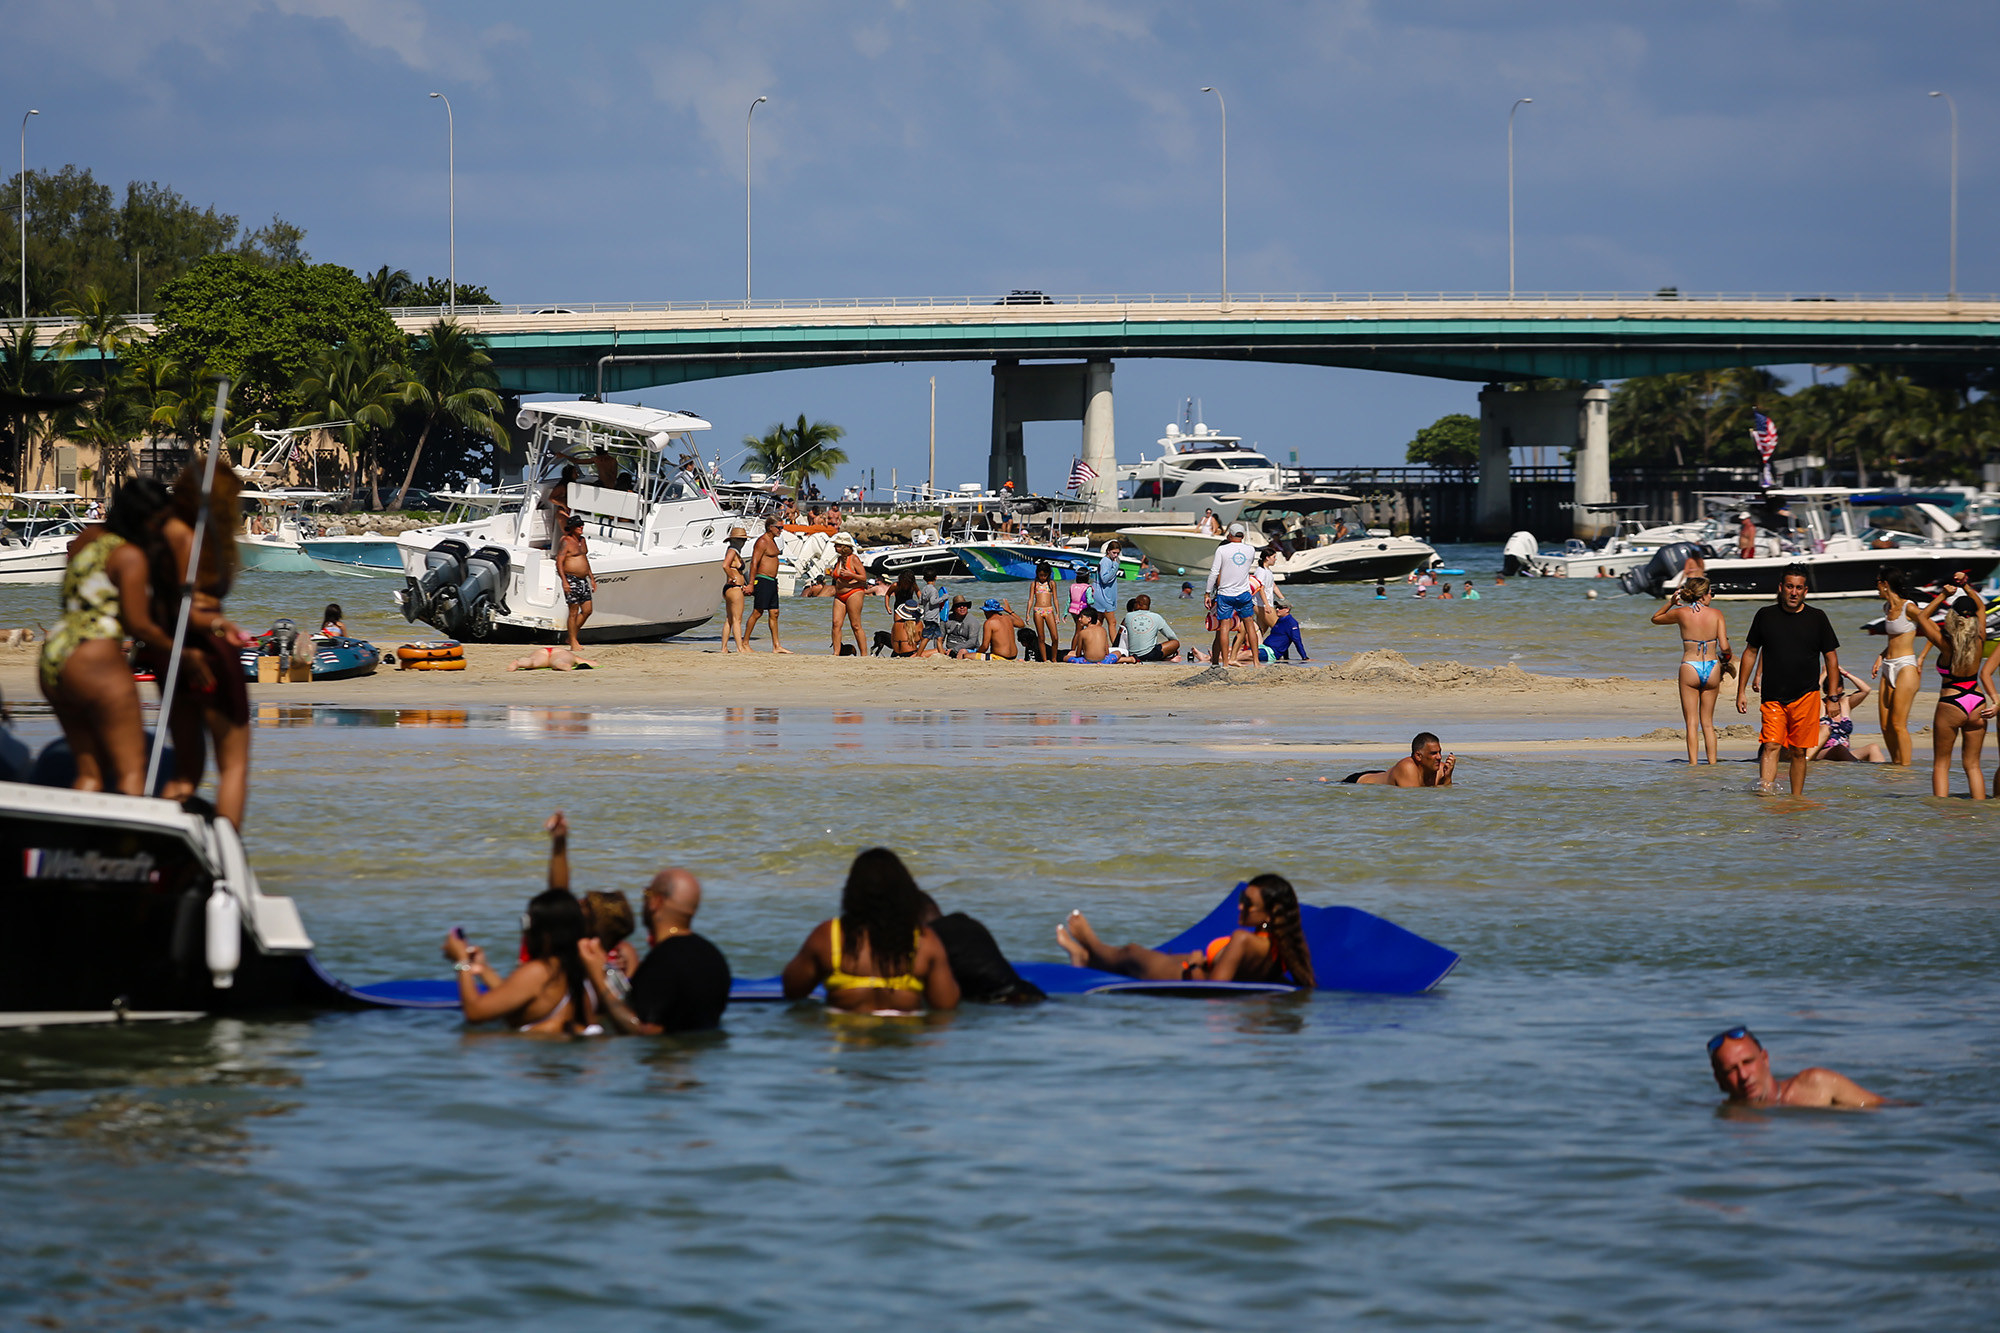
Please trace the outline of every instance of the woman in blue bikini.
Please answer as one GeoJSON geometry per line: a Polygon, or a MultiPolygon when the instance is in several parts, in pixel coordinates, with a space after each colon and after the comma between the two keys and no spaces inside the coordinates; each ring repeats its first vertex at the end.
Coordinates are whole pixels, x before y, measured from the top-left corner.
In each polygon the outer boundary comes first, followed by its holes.
{"type": "Polygon", "coordinates": [[[1723,678],[1730,671],[1731,653],[1723,614],[1709,603],[1709,581],[1704,577],[1693,575],[1684,578],[1674,600],[1652,615],[1653,624],[1679,626],[1684,654],[1677,675],[1686,731],[1688,763],[1696,764],[1696,738],[1699,731],[1710,765],[1717,763],[1718,744],[1713,717],[1723,678]]]}

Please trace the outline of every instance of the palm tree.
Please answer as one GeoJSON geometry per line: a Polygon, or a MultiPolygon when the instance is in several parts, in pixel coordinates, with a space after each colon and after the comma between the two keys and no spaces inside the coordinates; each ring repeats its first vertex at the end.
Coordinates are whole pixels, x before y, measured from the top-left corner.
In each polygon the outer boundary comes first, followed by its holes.
{"type": "Polygon", "coordinates": [[[455,322],[440,318],[419,338],[412,352],[409,377],[399,388],[405,402],[422,408],[426,419],[392,507],[402,509],[430,432],[446,419],[504,443],[506,430],[494,415],[503,407],[496,391],[498,384],[483,337],[463,331],[455,322]]]}
{"type": "Polygon", "coordinates": [[[14,482],[17,490],[31,489],[39,483],[41,468],[53,458],[55,440],[72,434],[78,423],[80,405],[84,396],[76,382],[75,363],[65,358],[45,356],[35,326],[20,324],[0,349],[0,397],[4,397],[15,443],[14,482]]]}
{"type": "Polygon", "coordinates": [[[386,307],[397,307],[409,304],[416,287],[412,274],[408,270],[398,269],[392,270],[386,264],[363,280],[377,304],[386,307]]]}
{"type": "Polygon", "coordinates": [[[98,372],[101,379],[108,371],[107,361],[110,356],[137,339],[137,330],[115,306],[102,287],[92,284],[85,288],[81,298],[65,297],[60,312],[75,322],[70,336],[55,348],[61,356],[75,356],[94,349],[98,354],[98,372]]]}
{"type": "Polygon", "coordinates": [[[848,460],[846,452],[832,444],[846,434],[843,428],[826,421],[809,422],[801,413],[795,427],[776,422],[763,437],[745,436],[743,442],[750,451],[743,465],[743,471],[760,471],[773,476],[801,491],[811,476],[832,477],[848,460]]]}
{"type": "MultiPolygon", "coordinates": [[[[396,409],[401,402],[402,367],[380,356],[380,348],[345,345],[326,348],[317,356],[307,376],[299,384],[298,392],[308,406],[296,424],[345,422],[338,430],[355,463],[349,494],[359,487],[360,474],[381,433],[393,429],[396,409]]],[[[369,470],[373,507],[381,509],[379,472],[369,470]]]]}

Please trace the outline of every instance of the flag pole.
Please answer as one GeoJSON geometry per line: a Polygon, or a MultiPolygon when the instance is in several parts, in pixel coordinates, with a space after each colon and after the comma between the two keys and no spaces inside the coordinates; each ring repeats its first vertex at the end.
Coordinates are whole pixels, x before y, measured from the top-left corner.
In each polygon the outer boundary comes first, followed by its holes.
{"type": "Polygon", "coordinates": [[[224,377],[219,382],[199,509],[195,519],[174,636],[164,679],[160,681],[160,699],[153,742],[143,790],[148,796],[154,792],[160,771],[174,694],[180,669],[181,654],[188,630],[200,555],[207,524],[221,442],[227,396],[231,387],[229,379],[224,377]]]}

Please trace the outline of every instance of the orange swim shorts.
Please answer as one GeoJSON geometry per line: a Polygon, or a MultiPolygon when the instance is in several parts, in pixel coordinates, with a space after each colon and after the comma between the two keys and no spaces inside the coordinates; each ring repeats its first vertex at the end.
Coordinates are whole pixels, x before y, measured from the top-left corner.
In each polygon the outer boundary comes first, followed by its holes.
{"type": "Polygon", "coordinates": [[[1819,728],[1822,708],[1821,699],[1816,693],[1810,693],[1788,703],[1766,700],[1761,705],[1760,743],[1780,745],[1809,750],[1819,745],[1819,728]]]}

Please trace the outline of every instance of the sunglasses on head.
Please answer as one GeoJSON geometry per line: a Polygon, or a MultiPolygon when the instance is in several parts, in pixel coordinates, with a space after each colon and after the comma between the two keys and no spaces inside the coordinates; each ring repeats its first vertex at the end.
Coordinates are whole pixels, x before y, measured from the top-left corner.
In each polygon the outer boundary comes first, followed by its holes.
{"type": "Polygon", "coordinates": [[[1747,1039],[1755,1040],[1747,1026],[1739,1025],[1713,1036],[1707,1043],[1707,1050],[1712,1056],[1726,1040],[1747,1039]]]}

